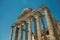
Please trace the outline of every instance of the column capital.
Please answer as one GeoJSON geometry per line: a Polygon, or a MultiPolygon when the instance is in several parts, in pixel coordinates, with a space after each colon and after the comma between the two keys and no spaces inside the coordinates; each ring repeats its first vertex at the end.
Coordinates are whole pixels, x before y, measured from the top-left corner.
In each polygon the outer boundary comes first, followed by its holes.
{"type": "Polygon", "coordinates": [[[18,25],[21,25],[16,22],[14,24],[13,23],[11,27],[14,27],[19,28],[18,25]]]}
{"type": "Polygon", "coordinates": [[[37,11],[36,14],[38,16],[41,18],[42,18],[46,15],[45,14],[41,14],[40,11],[37,11]]]}
{"type": "Polygon", "coordinates": [[[28,19],[29,20],[32,22],[33,20],[33,16],[29,16],[28,19]]]}
{"type": "Polygon", "coordinates": [[[22,21],[22,25],[28,26],[28,23],[26,21],[22,21]]]}

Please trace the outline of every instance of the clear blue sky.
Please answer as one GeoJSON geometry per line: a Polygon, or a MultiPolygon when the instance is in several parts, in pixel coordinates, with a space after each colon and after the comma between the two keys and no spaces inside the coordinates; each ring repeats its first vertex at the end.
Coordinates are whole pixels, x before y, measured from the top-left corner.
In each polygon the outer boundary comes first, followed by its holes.
{"type": "Polygon", "coordinates": [[[46,4],[48,8],[52,11],[53,17],[54,15],[56,19],[59,20],[60,23],[60,0],[0,0],[0,40],[11,40],[9,39],[10,33],[10,31],[11,27],[10,29],[11,24],[15,22],[17,19],[17,18],[20,14],[24,8],[34,8],[32,9],[36,8],[36,9],[41,6],[41,5],[46,4]]]}

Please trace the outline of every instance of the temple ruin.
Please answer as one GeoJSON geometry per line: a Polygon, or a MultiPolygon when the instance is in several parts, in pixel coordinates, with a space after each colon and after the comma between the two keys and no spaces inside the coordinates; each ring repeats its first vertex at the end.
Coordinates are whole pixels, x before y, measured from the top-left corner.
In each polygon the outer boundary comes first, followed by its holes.
{"type": "Polygon", "coordinates": [[[60,24],[56,21],[56,19],[51,15],[52,12],[45,5],[40,7],[40,8],[36,9],[33,10],[33,9],[30,8],[27,8],[22,11],[22,14],[20,16],[18,16],[18,20],[15,23],[12,24],[12,26],[11,25],[10,40],[13,40],[13,34],[14,34],[14,40],[60,40],[60,24]],[[44,17],[46,18],[46,22],[48,27],[49,27],[45,28],[44,17]],[[32,21],[34,22],[34,28],[32,28],[32,24],[31,23],[32,23],[32,21]],[[25,36],[23,37],[23,31],[25,32],[25,36]],[[40,26],[40,22],[42,26],[40,26]],[[20,31],[20,35],[18,33],[20,31]],[[31,31],[34,30],[34,32],[31,31]],[[42,10],[43,12],[41,12],[42,10]],[[23,27],[25,27],[24,29],[23,27]],[[42,29],[40,27],[42,27],[42,29]],[[16,29],[14,30],[14,28],[16,29]],[[14,32],[14,31],[16,31],[14,32]],[[20,36],[20,38],[19,37],[20,36]],[[25,39],[24,38],[25,37],[25,39]],[[19,39],[18,38],[19,38],[19,39]]]}

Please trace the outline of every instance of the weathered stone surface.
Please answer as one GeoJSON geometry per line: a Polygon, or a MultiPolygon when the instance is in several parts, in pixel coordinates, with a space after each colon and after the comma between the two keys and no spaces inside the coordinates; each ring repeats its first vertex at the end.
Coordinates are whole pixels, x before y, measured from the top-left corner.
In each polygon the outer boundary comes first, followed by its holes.
{"type": "MultiPolygon", "coordinates": [[[[17,28],[15,34],[15,39],[13,40],[18,40],[18,36],[19,38],[18,34],[19,36],[18,31],[19,33],[18,29],[19,27],[20,31],[20,39],[19,40],[24,40],[23,33],[24,30],[26,34],[25,35],[25,40],[60,40],[60,25],[52,16],[50,12],[52,11],[48,11],[50,10],[44,5],[45,6],[42,6],[39,8],[35,10],[33,10],[30,8],[28,8],[24,9],[24,10],[21,15],[22,16],[19,16],[17,21],[12,25],[12,28],[17,28]],[[48,26],[48,28],[45,28],[44,17],[46,17],[46,21],[48,22],[46,22],[48,26]],[[40,14],[41,9],[42,10],[44,10],[44,14],[40,14]],[[34,27],[33,29],[31,23],[34,22],[34,27]],[[42,23],[42,27],[43,29],[41,31],[40,27],[41,29],[41,24],[40,23],[42,23]],[[24,26],[27,28],[26,30],[24,27],[24,26]],[[34,30],[34,32],[31,31],[34,30]],[[41,22],[39,21],[41,20],[41,22]],[[40,17],[40,20],[39,19],[40,17]],[[26,22],[26,20],[27,20],[27,21],[26,22]],[[53,22],[53,20],[54,20],[54,21],[53,22]]],[[[11,31],[10,36],[10,40],[12,40],[12,32],[14,31],[11,31]]]]}

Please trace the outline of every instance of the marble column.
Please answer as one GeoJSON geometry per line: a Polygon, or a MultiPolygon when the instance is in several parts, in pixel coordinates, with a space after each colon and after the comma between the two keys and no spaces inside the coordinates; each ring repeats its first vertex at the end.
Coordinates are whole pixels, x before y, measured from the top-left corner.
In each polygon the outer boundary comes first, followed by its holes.
{"type": "Polygon", "coordinates": [[[55,35],[54,37],[53,25],[50,15],[49,11],[47,11],[49,10],[45,8],[44,10],[47,22],[48,26],[49,33],[50,39],[51,40],[56,40],[55,35]]]}
{"type": "Polygon", "coordinates": [[[20,25],[20,40],[23,40],[23,27],[24,26],[20,25]]]}
{"type": "Polygon", "coordinates": [[[35,36],[34,34],[35,40],[38,40],[37,34],[37,30],[36,19],[34,19],[34,30],[35,36]]]}
{"type": "Polygon", "coordinates": [[[27,27],[25,33],[26,33],[25,38],[25,40],[28,40],[28,32],[27,27]]]}
{"type": "Polygon", "coordinates": [[[10,38],[10,40],[12,40],[13,32],[13,27],[11,27],[10,38]]]}
{"type": "Polygon", "coordinates": [[[36,15],[36,20],[37,30],[37,34],[38,40],[42,40],[40,28],[40,24],[39,17],[40,16],[36,15]]]}
{"type": "Polygon", "coordinates": [[[42,28],[43,32],[44,40],[47,40],[46,34],[45,27],[43,19],[43,16],[41,19],[42,24],[42,28]]]}
{"type": "Polygon", "coordinates": [[[16,28],[15,32],[15,36],[14,40],[18,40],[18,28],[16,28]]]}
{"type": "Polygon", "coordinates": [[[28,35],[28,40],[32,40],[32,30],[31,21],[32,21],[29,17],[28,24],[28,32],[29,30],[28,35]]]}

